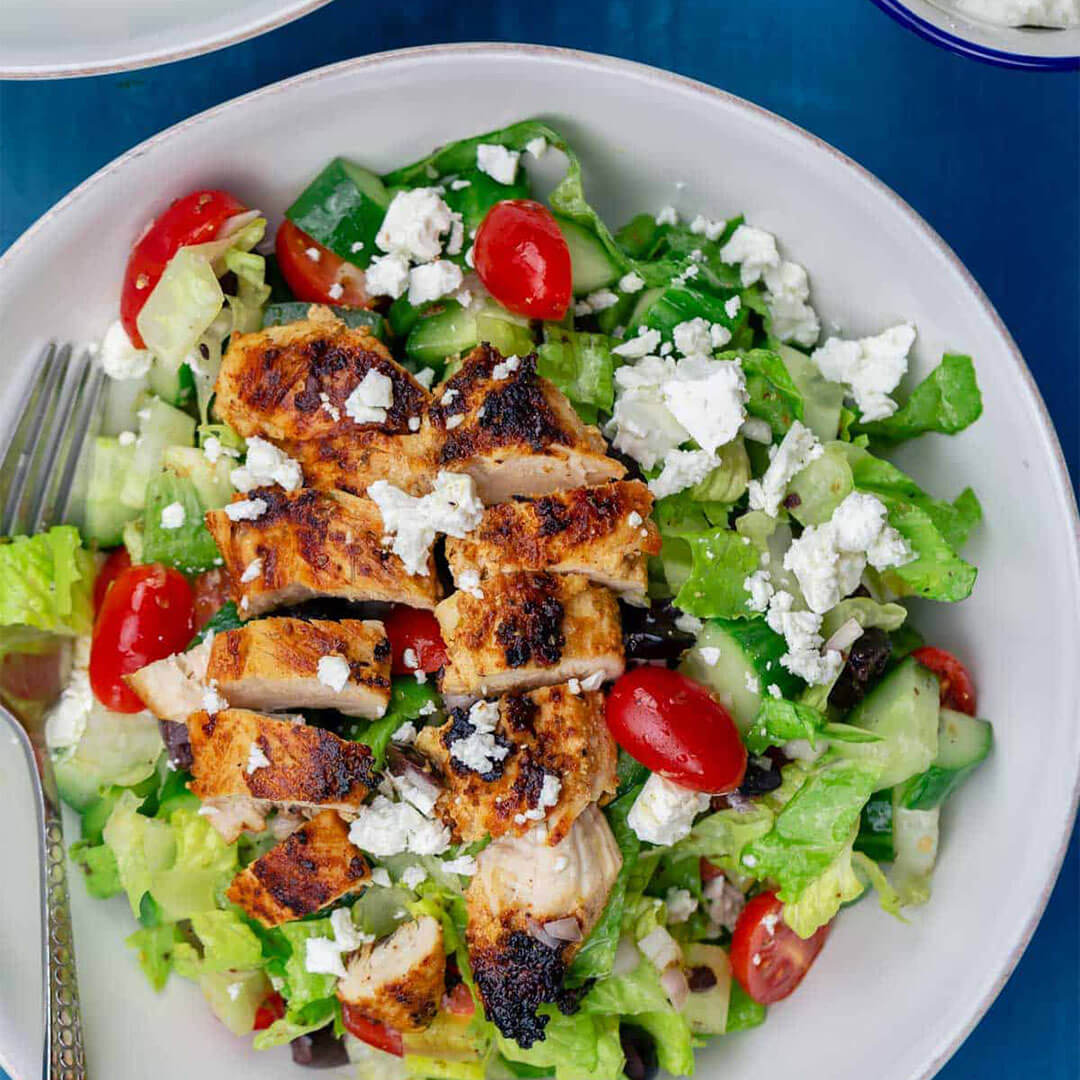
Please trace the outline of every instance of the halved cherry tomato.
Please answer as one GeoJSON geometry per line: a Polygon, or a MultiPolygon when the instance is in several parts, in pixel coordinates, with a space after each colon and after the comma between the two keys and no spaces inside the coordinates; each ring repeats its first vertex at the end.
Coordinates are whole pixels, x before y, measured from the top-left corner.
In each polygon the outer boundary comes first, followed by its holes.
{"type": "Polygon", "coordinates": [[[113,550],[108,556],[94,583],[93,599],[95,613],[100,610],[101,604],[109,588],[119,574],[131,566],[130,554],[125,547],[120,547],[113,550]]]}
{"type": "Polygon", "coordinates": [[[914,651],[911,655],[921,664],[938,675],[940,687],[940,702],[942,706],[972,716],[976,716],[976,698],[973,680],[963,663],[947,651],[934,647],[924,647],[914,651]]]}
{"type": "Polygon", "coordinates": [[[723,876],[723,870],[708,860],[705,856],[701,856],[699,860],[699,871],[703,884],[704,884],[723,876]]]}
{"type": "Polygon", "coordinates": [[[450,992],[444,996],[442,1004],[445,1011],[452,1015],[462,1017],[469,1017],[475,1014],[475,1001],[468,987],[464,982],[459,982],[450,992]]]}
{"type": "Polygon", "coordinates": [[[432,674],[447,663],[446,647],[435,616],[431,612],[397,604],[383,621],[391,645],[392,655],[392,675],[414,674],[417,670],[432,674]],[[405,654],[409,649],[416,655],[406,659],[405,654]]]}
{"type": "Polygon", "coordinates": [[[245,211],[246,207],[229,193],[222,190],[199,190],[175,201],[156,219],[151,223],[133,247],[126,268],[120,303],[122,324],[133,344],[141,349],[144,344],[137,327],[137,317],[168,263],[180,247],[205,243],[215,239],[224,223],[236,215],[245,211]]]}
{"type": "Polygon", "coordinates": [[[748,994],[760,1004],[771,1004],[788,996],[796,989],[824,945],[830,926],[826,924],[805,941],[782,921],[782,904],[774,892],[758,894],[746,904],[738,918],[731,943],[730,956],[733,974],[748,994]]]}
{"type": "Polygon", "coordinates": [[[96,620],[92,639],[89,672],[92,690],[100,703],[117,712],[138,712],[144,707],[143,702],[126,684],[123,677],[154,661],[184,649],[194,634],[192,591],[185,578],[178,571],[155,564],[131,567],[120,574],[106,594],[96,620]]]}
{"type": "Polygon", "coordinates": [[[282,996],[276,992],[271,992],[258,1007],[255,1014],[252,1030],[257,1031],[264,1030],[270,1027],[275,1021],[284,1017],[286,1010],[285,1002],[282,996]]]}
{"type": "Polygon", "coordinates": [[[345,1028],[358,1039],[376,1048],[400,1057],[404,1055],[404,1049],[402,1035],[396,1028],[370,1020],[355,1006],[346,1002],[342,1002],[342,1018],[345,1028]]]}
{"type": "Polygon", "coordinates": [[[627,672],[617,680],[606,702],[606,722],[616,742],[642,764],[678,784],[691,789],[717,794],[736,789],[743,780],[748,756],[731,716],[701,685],[681,673],[660,667],[644,666],[627,672]]]}
{"type": "Polygon", "coordinates": [[[554,217],[546,207],[532,200],[519,199],[499,201],[488,211],[477,232],[473,254],[475,269],[483,284],[495,299],[510,311],[527,317],[556,321],[564,317],[572,297],[572,267],[569,249],[554,217]]]}
{"type": "Polygon", "coordinates": [[[201,630],[213,615],[231,598],[231,584],[228,571],[222,567],[203,572],[194,577],[191,583],[194,606],[194,624],[195,632],[201,630]]]}
{"type": "Polygon", "coordinates": [[[364,283],[364,272],[358,267],[345,261],[318,243],[291,222],[285,219],[277,231],[275,247],[278,264],[289,287],[299,301],[311,302],[350,307],[366,307],[369,302],[364,283]]]}

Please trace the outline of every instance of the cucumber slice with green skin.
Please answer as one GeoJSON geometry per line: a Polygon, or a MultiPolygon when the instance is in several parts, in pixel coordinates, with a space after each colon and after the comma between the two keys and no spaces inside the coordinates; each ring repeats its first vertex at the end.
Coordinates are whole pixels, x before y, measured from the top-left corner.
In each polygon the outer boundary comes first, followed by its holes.
{"type": "Polygon", "coordinates": [[[645,323],[646,316],[651,307],[660,297],[664,290],[658,287],[654,287],[643,291],[637,294],[635,304],[626,323],[627,331],[627,337],[633,336],[637,329],[645,323]]]}
{"type": "Polygon", "coordinates": [[[464,354],[484,341],[489,342],[504,355],[525,354],[533,351],[534,343],[527,323],[494,306],[477,311],[464,309],[454,301],[448,301],[437,311],[418,320],[410,332],[405,345],[406,354],[417,363],[434,366],[443,363],[448,357],[464,354]]]}
{"type": "Polygon", "coordinates": [[[556,220],[567,244],[571,258],[573,291],[575,295],[583,295],[614,284],[622,275],[622,267],[614,261],[594,234],[574,221],[556,215],[556,220]]]}
{"type": "Polygon", "coordinates": [[[185,446],[168,446],[163,453],[163,465],[178,476],[190,479],[205,510],[221,508],[231,501],[233,487],[230,481],[230,471],[235,465],[234,459],[223,456],[211,464],[201,449],[185,446]]]}
{"type": "Polygon", "coordinates": [[[940,805],[989,754],[993,740],[991,723],[942,707],[939,714],[938,753],[928,770],[907,780],[897,793],[897,805],[910,810],[929,810],[940,805]]]}
{"type": "Polygon", "coordinates": [[[683,1017],[688,1022],[693,1033],[701,1035],[716,1035],[725,1033],[731,992],[731,973],[727,953],[719,946],[696,943],[683,946],[684,966],[691,975],[696,968],[704,967],[711,970],[717,982],[709,989],[701,991],[691,991],[681,1011],[683,1017]]]}
{"type": "Polygon", "coordinates": [[[132,464],[135,452],[135,444],[121,446],[116,438],[98,437],[94,443],[91,460],[83,534],[86,541],[94,541],[102,547],[116,546],[121,542],[124,526],[139,512],[121,503],[120,493],[132,464]]]}
{"type": "Polygon", "coordinates": [[[148,374],[148,382],[149,390],[168,403],[182,409],[195,399],[195,385],[189,364],[181,363],[175,370],[171,370],[155,359],[148,374]]]}
{"type": "MultiPolygon", "coordinates": [[[[377,312],[364,309],[332,306],[332,312],[350,328],[366,328],[378,339],[385,340],[385,322],[383,316],[377,312]]],[[[263,311],[262,327],[277,326],[305,320],[312,305],[305,302],[292,301],[267,304],[263,311]]]]}
{"type": "MultiPolygon", "coordinates": [[[[514,183],[507,185],[476,169],[462,171],[450,183],[444,182],[446,190],[442,197],[450,209],[461,214],[466,237],[477,229],[492,206],[501,201],[515,199],[526,199],[530,197],[530,188],[527,174],[524,169],[519,169],[514,183]]],[[[454,260],[460,257],[450,256],[454,260]]],[[[464,247],[460,259],[464,255],[464,247]]]]}
{"type": "Polygon", "coordinates": [[[675,326],[698,317],[704,318],[709,324],[720,324],[731,332],[733,340],[739,337],[748,320],[750,310],[742,304],[733,319],[725,311],[725,302],[738,294],[735,289],[723,290],[721,295],[712,295],[686,285],[665,288],[644,313],[644,321],[647,326],[660,331],[664,340],[671,340],[675,326]]]}
{"type": "Polygon", "coordinates": [[[893,834],[893,809],[892,792],[876,793],[862,810],[859,830],[853,848],[879,862],[891,862],[895,856],[895,850],[893,834]]]}
{"type": "Polygon", "coordinates": [[[425,311],[430,305],[419,307],[412,305],[408,300],[407,292],[392,303],[387,313],[386,321],[390,331],[396,338],[406,338],[416,324],[424,315],[425,311]]]}
{"type": "Polygon", "coordinates": [[[694,647],[687,652],[680,667],[682,672],[709,688],[730,712],[741,733],[747,732],[756,718],[764,695],[770,686],[777,686],[782,697],[793,697],[801,688],[803,683],[780,664],[780,657],[788,651],[785,640],[760,619],[742,620],[710,620],[704,626],[694,647]]]}
{"type": "Polygon", "coordinates": [[[192,417],[158,398],[152,396],[139,412],[139,435],[129,469],[120,492],[120,502],[129,509],[140,510],[145,506],[147,484],[159,469],[165,447],[172,445],[192,446],[194,442],[196,423],[192,417]]]}
{"type": "Polygon", "coordinates": [[[847,717],[846,722],[873,732],[882,738],[874,743],[833,743],[832,752],[848,758],[862,759],[881,767],[877,790],[893,787],[927,770],[938,753],[939,690],[937,676],[909,657],[890,672],[847,717]]]}
{"type": "Polygon", "coordinates": [[[843,385],[827,381],[807,355],[788,345],[779,343],[777,350],[787,370],[803,398],[804,413],[803,422],[821,442],[827,442],[837,438],[845,391],[843,385]]]}
{"type": "Polygon", "coordinates": [[[615,233],[615,239],[620,248],[633,259],[646,260],[655,256],[664,230],[656,222],[654,215],[643,213],[637,215],[615,233]]]}
{"type": "Polygon", "coordinates": [[[379,177],[343,158],[336,158],[329,163],[286,211],[286,217],[301,230],[344,260],[365,269],[374,255],[380,253],[374,241],[390,202],[389,194],[379,177]]]}
{"type": "Polygon", "coordinates": [[[263,970],[248,971],[229,971],[198,974],[198,983],[210,1008],[227,1029],[237,1036],[245,1036],[251,1032],[257,1010],[273,989],[263,970]]]}

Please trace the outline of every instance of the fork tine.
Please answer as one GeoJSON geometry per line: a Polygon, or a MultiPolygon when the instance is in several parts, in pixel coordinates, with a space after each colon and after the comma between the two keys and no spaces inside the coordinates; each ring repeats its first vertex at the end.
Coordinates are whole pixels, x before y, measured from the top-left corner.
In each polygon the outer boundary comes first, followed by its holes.
{"type": "Polygon", "coordinates": [[[99,415],[98,406],[104,391],[106,380],[105,372],[86,354],[89,361],[84,377],[77,389],[70,424],[70,437],[55,471],[57,479],[52,499],[46,511],[48,519],[40,524],[63,522],[69,514],[73,488],[94,421],[99,415]]]}
{"type": "Polygon", "coordinates": [[[20,507],[27,489],[29,476],[46,417],[55,403],[56,387],[66,367],[70,352],[50,344],[45,349],[39,362],[38,374],[23,403],[22,416],[8,445],[0,471],[5,489],[3,512],[0,518],[0,535],[13,535],[20,520],[20,507]]]}

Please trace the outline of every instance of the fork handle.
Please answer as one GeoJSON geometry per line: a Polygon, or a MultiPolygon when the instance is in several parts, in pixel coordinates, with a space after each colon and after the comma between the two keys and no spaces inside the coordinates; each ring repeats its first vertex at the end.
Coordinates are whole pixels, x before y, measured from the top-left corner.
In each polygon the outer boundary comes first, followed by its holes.
{"type": "Polygon", "coordinates": [[[66,854],[59,806],[53,797],[42,791],[43,865],[43,913],[47,979],[44,1076],[46,1080],[86,1080],[86,1075],[66,866],[66,854]]]}

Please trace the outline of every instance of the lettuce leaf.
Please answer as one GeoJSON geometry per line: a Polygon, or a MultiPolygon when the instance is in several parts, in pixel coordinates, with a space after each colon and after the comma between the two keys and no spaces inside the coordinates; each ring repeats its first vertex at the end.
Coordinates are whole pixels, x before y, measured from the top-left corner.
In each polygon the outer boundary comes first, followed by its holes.
{"type": "Polygon", "coordinates": [[[32,537],[16,536],[5,542],[0,538],[0,626],[24,625],[51,632],[78,635],[91,633],[93,618],[92,592],[95,575],[93,556],[82,548],[78,530],[72,526],[58,526],[32,537]]]}
{"type": "Polygon", "coordinates": [[[802,938],[807,938],[832,919],[843,904],[855,899],[862,894],[864,887],[852,867],[852,844],[855,836],[853,830],[848,842],[818,876],[806,883],[796,899],[785,901],[782,912],[783,921],[802,938]]]}
{"type": "Polygon", "coordinates": [[[547,1005],[540,1012],[551,1017],[545,1029],[545,1038],[526,1050],[513,1041],[500,1035],[496,1036],[497,1048],[508,1060],[536,1067],[553,1068],[556,1080],[621,1080],[624,1059],[618,1032],[619,1024],[618,1017],[613,1015],[596,1015],[582,1010],[568,1017],[547,1005]]]}
{"type": "Polygon", "coordinates": [[[729,618],[749,615],[746,605],[749,595],[743,584],[746,578],[758,568],[759,551],[749,540],[730,529],[715,529],[710,531],[684,534],[681,539],[690,546],[692,565],[690,573],[679,589],[675,599],[676,605],[687,613],[702,618],[716,617],[729,618]]]}
{"type": "Polygon", "coordinates": [[[150,890],[153,874],[174,862],[176,851],[176,835],[167,823],[146,817],[138,813],[142,800],[132,792],[125,790],[119,797],[103,830],[103,840],[114,855],[120,882],[127,895],[133,915],[138,919],[143,895],[150,890]]]}
{"type": "Polygon", "coordinates": [[[614,401],[614,379],[615,361],[611,353],[611,340],[604,334],[577,332],[549,322],[544,328],[544,342],[537,351],[537,373],[549,380],[565,394],[587,422],[595,422],[598,409],[611,413],[614,401]]]}
{"type": "Polygon", "coordinates": [[[285,995],[288,1000],[290,1014],[320,1000],[332,997],[336,983],[336,977],[329,974],[309,972],[306,967],[306,940],[317,937],[334,938],[329,917],[305,921],[285,923],[275,929],[274,934],[284,939],[291,951],[285,963],[285,995]]]}
{"type": "Polygon", "coordinates": [[[206,818],[190,808],[180,808],[173,812],[169,820],[175,843],[175,855],[171,864],[160,868],[152,874],[150,891],[168,919],[193,918],[197,915],[215,909],[218,898],[238,868],[238,852],[235,844],[226,844],[206,818]]]}
{"type": "Polygon", "coordinates": [[[672,859],[680,859],[687,856],[704,856],[714,862],[726,856],[737,860],[745,848],[770,832],[774,822],[774,815],[770,808],[760,803],[754,803],[751,809],[745,810],[728,809],[717,811],[703,818],[695,824],[688,835],[671,848],[670,855],[672,859]]]}
{"type": "Polygon", "coordinates": [[[768,422],[776,438],[781,440],[796,419],[801,421],[804,415],[803,398],[779,354],[768,350],[755,349],[748,352],[721,354],[720,359],[741,359],[742,367],[746,377],[746,387],[749,398],[746,407],[748,414],[768,422]]]}
{"type": "Polygon", "coordinates": [[[656,968],[648,959],[641,955],[637,966],[628,973],[601,979],[585,997],[580,1004],[583,1011],[600,1014],[633,1015],[644,1013],[671,1010],[670,1002],[660,982],[660,975],[656,968]]]}
{"type": "Polygon", "coordinates": [[[169,923],[147,928],[142,928],[130,935],[126,940],[127,945],[137,950],[140,966],[155,991],[160,991],[164,986],[173,967],[173,956],[175,948],[183,941],[183,936],[174,923],[169,923]]]}
{"type": "Polygon", "coordinates": [[[634,1023],[649,1032],[654,1037],[660,1069],[673,1076],[689,1076],[694,1074],[694,1038],[688,1023],[681,1015],[669,1007],[667,1010],[637,1014],[634,1018],[634,1023]]]}
{"type": "Polygon", "coordinates": [[[771,746],[780,746],[789,741],[802,739],[808,741],[812,747],[816,745],[816,736],[826,727],[827,719],[824,713],[808,705],[781,699],[765,697],[754,723],[744,736],[744,742],[751,753],[759,754],[771,746]]]}
{"type": "Polygon", "coordinates": [[[85,840],[81,840],[71,845],[69,853],[73,863],[82,867],[84,871],[84,880],[88,893],[95,898],[104,899],[120,893],[123,889],[115,856],[110,848],[101,844],[94,844],[85,840]]]}
{"type": "Polygon", "coordinates": [[[176,944],[173,950],[174,965],[177,973],[185,977],[193,978],[205,973],[258,968],[263,964],[261,941],[248,924],[233,910],[215,910],[193,914],[190,921],[192,929],[199,941],[200,949],[185,941],[176,944]]]}
{"type": "MultiPolygon", "coordinates": [[[[338,1009],[336,999],[328,994],[320,999],[311,1001],[301,1008],[293,1008],[291,999],[286,1015],[255,1035],[252,1046],[257,1050],[262,1050],[285,1044],[302,1035],[323,1028],[333,1021],[338,1009]]],[[[324,978],[333,978],[328,976],[320,976],[324,978]]]]}
{"type": "Polygon", "coordinates": [[[891,417],[868,423],[856,423],[852,429],[855,434],[865,434],[879,445],[890,446],[928,432],[955,434],[976,421],[982,413],[982,399],[971,358],[965,355],[945,354],[939,366],[916,387],[907,401],[891,417]]]}
{"type": "Polygon", "coordinates": [[[758,1026],[764,1022],[766,1014],[765,1007],[752,999],[735,979],[732,979],[727,1021],[725,1032],[729,1033],[741,1030],[745,1030],[758,1026]]]}

